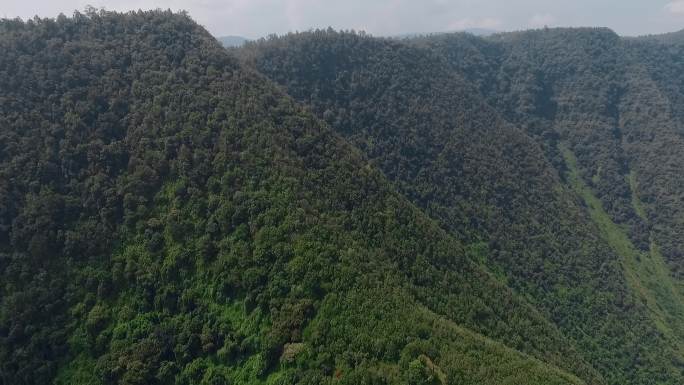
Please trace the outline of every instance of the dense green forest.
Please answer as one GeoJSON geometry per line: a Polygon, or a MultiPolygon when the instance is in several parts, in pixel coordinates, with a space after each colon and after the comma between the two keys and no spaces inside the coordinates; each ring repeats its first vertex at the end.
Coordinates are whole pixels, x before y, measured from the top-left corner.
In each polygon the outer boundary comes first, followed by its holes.
{"type": "Polygon", "coordinates": [[[401,40],[372,38],[363,35],[327,30],[275,37],[252,44],[237,53],[243,61],[284,86],[285,90],[354,144],[393,182],[394,186],[454,237],[483,246],[484,265],[551,319],[608,383],[677,383],[682,381],[684,338],[684,306],[679,273],[682,227],[682,133],[675,109],[681,88],[666,90],[683,78],[675,68],[683,63],[681,55],[665,61],[664,54],[679,55],[675,48],[623,39],[606,29],[567,30],[559,29],[495,35],[485,39],[466,34],[449,34],[401,40]],[[665,75],[643,62],[658,51],[660,66],[672,66],[665,75]]]}
{"type": "Polygon", "coordinates": [[[396,40],[329,30],[275,37],[228,50],[186,14],[158,11],[120,13],[90,10],[67,18],[0,20],[0,384],[400,384],[404,385],[519,384],[679,384],[684,383],[683,216],[684,88],[684,42],[673,36],[624,39],[606,30],[544,30],[479,38],[464,33],[396,40]]]}

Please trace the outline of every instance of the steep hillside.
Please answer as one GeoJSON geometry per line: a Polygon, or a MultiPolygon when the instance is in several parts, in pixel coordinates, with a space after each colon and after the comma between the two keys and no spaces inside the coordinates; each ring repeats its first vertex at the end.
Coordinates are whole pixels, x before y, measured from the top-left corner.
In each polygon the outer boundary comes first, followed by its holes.
{"type": "Polygon", "coordinates": [[[681,277],[684,226],[681,219],[684,176],[681,172],[684,147],[681,128],[682,72],[678,70],[683,61],[678,46],[636,39],[622,39],[606,29],[555,29],[499,35],[489,39],[468,39],[456,35],[418,42],[439,51],[456,72],[474,82],[492,105],[509,120],[521,126],[543,146],[561,174],[569,176],[569,181],[588,208],[592,219],[599,227],[601,236],[618,254],[629,285],[647,307],[661,332],[680,346],[684,340],[684,307],[681,277]]]}
{"type": "MultiPolygon", "coordinates": [[[[242,59],[283,86],[285,90],[356,145],[378,166],[397,188],[452,235],[469,243],[479,260],[516,291],[526,297],[552,321],[609,384],[681,383],[683,366],[682,302],[677,283],[654,243],[649,253],[649,220],[635,213],[637,207],[648,210],[630,191],[641,184],[638,174],[624,174],[625,155],[620,137],[615,135],[619,94],[621,68],[616,58],[621,40],[609,31],[597,30],[582,32],[560,30],[498,35],[486,40],[465,34],[440,35],[401,42],[327,31],[290,35],[249,45],[241,52],[242,59]],[[584,182],[585,172],[599,165],[600,176],[584,182]]],[[[673,199],[682,189],[671,189],[673,199]]]]}
{"type": "MultiPolygon", "coordinates": [[[[548,151],[563,176],[573,162],[576,166],[580,181],[589,188],[583,190],[598,198],[604,217],[591,216],[602,230],[601,235],[618,253],[630,286],[641,298],[660,325],[659,329],[672,339],[684,340],[684,310],[681,279],[682,253],[682,192],[684,176],[681,172],[684,147],[679,114],[681,95],[681,56],[677,47],[631,39],[622,39],[606,29],[560,29],[532,31],[498,36],[488,40],[465,39],[454,36],[422,42],[440,51],[457,72],[481,85],[480,90],[501,113],[527,130],[548,151]],[[479,62],[487,62],[487,74],[483,76],[479,62]],[[477,61],[468,60],[468,56],[477,57],[477,61]],[[569,155],[577,160],[570,163],[569,155]]],[[[594,207],[586,194],[580,194],[584,202],[594,207]]]]}
{"type": "MultiPolygon", "coordinates": [[[[121,14],[94,11],[69,18],[0,21],[0,199],[0,383],[5,384],[318,384],[604,384],[584,344],[603,341],[579,340],[543,306],[543,296],[518,295],[475,260],[488,256],[487,244],[462,244],[396,191],[391,183],[356,149],[260,75],[242,67],[208,33],[184,15],[158,11],[121,14]]],[[[608,285],[606,301],[630,301],[617,280],[608,285]]],[[[664,364],[651,366],[654,378],[665,381],[678,378],[664,364]]],[[[609,255],[591,267],[614,275],[614,258],[609,255]]],[[[479,234],[478,216],[472,216],[474,230],[466,237],[469,241],[479,234]]],[[[650,366],[650,343],[645,342],[643,360],[650,366]]],[[[527,161],[534,167],[545,163],[534,153],[527,161]]],[[[635,336],[648,330],[648,324],[635,324],[635,336]]],[[[534,183],[541,186],[555,178],[551,175],[534,183]]],[[[466,218],[453,209],[447,218],[466,218]]],[[[418,145],[414,151],[435,151],[418,145]]],[[[520,146],[531,144],[522,136],[520,146]]]]}
{"type": "MultiPolygon", "coordinates": [[[[556,144],[559,140],[566,142],[576,154],[584,178],[600,198],[613,221],[626,227],[631,239],[640,250],[649,251],[651,233],[677,275],[681,267],[681,232],[681,202],[682,174],[678,172],[681,160],[682,91],[681,56],[678,46],[637,39],[623,39],[606,29],[559,29],[533,31],[499,35],[486,40],[453,35],[420,42],[440,52],[459,74],[474,82],[492,105],[508,119],[522,127],[547,149],[553,159],[562,159],[556,144]]],[[[565,166],[557,160],[556,165],[562,172],[565,166]]]]}

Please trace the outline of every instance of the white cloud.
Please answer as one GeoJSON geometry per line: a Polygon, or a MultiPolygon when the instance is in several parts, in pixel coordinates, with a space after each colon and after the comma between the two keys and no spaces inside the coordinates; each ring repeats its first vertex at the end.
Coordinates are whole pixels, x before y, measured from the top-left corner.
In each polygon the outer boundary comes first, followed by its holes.
{"type": "Polygon", "coordinates": [[[669,12],[676,15],[684,15],[684,0],[674,0],[665,5],[665,9],[669,12]]]}
{"type": "Polygon", "coordinates": [[[550,14],[535,14],[529,19],[528,26],[532,28],[538,28],[546,26],[553,25],[556,21],[554,16],[550,14]]]}

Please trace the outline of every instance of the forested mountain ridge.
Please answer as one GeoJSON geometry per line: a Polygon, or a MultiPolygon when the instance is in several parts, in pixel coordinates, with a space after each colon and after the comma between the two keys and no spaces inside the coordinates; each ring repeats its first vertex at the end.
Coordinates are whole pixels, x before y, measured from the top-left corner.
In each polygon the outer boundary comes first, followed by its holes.
{"type": "Polygon", "coordinates": [[[677,172],[679,157],[681,134],[681,75],[676,69],[683,62],[678,46],[621,38],[608,29],[554,29],[505,34],[486,40],[465,39],[456,35],[424,42],[442,52],[459,73],[479,85],[483,95],[507,117],[547,144],[558,160],[560,156],[552,144],[559,140],[567,142],[578,156],[583,172],[615,222],[629,227],[631,240],[642,250],[648,250],[651,229],[676,273],[680,269],[682,245],[676,234],[681,234],[679,199],[682,175],[677,172]],[[480,57],[489,64],[484,70],[470,57],[480,57]],[[644,210],[635,207],[633,198],[638,195],[644,210]],[[676,143],[667,149],[663,141],[676,143]],[[459,55],[464,48],[471,55],[459,55]],[[640,185],[640,192],[631,190],[640,185]]]}
{"type": "MultiPolygon", "coordinates": [[[[683,319],[681,275],[682,257],[682,190],[684,186],[681,105],[682,76],[678,69],[684,61],[678,45],[619,38],[611,31],[604,29],[559,29],[534,31],[499,36],[486,42],[481,40],[475,49],[486,55],[496,52],[497,61],[489,60],[488,89],[480,88],[494,106],[545,144],[554,158],[566,158],[557,167],[564,175],[569,156],[576,157],[580,181],[588,186],[584,191],[598,197],[591,211],[606,239],[619,253],[633,289],[638,292],[656,318],[664,320],[681,340],[683,319]],[[565,155],[560,147],[554,142],[562,142],[566,148],[565,155]],[[512,100],[524,102],[516,107],[512,100]]],[[[466,40],[453,36],[449,39],[431,41],[465,77],[472,76],[479,69],[462,56],[456,56],[466,40]]],[[[474,48],[471,39],[467,46],[474,48]]]]}
{"type": "Polygon", "coordinates": [[[654,41],[669,44],[680,44],[684,43],[684,30],[679,31],[661,34],[652,35],[648,35],[631,38],[631,40],[654,41]]]}
{"type": "MultiPolygon", "coordinates": [[[[120,13],[92,12],[57,19],[7,20],[0,21],[0,229],[0,384],[293,384],[608,384],[575,338],[526,292],[507,285],[502,273],[486,267],[488,240],[474,242],[481,226],[473,216],[473,231],[456,238],[400,193],[366,155],[259,74],[243,66],[186,15],[160,11],[120,13]]],[[[654,366],[653,378],[677,379],[668,366],[654,366]]],[[[533,167],[546,164],[538,154],[528,160],[533,167]]],[[[520,146],[533,144],[520,134],[520,146]]]]}
{"type": "Polygon", "coordinates": [[[0,270],[0,384],[529,384],[680,384],[684,382],[684,312],[682,301],[682,126],[684,122],[682,46],[676,39],[624,39],[605,29],[548,29],[480,38],[469,34],[444,34],[397,41],[329,30],[275,37],[228,50],[186,15],[163,11],[119,13],[90,10],[67,18],[0,21],[0,270]]]}
{"type": "MultiPolygon", "coordinates": [[[[287,91],[362,150],[394,183],[396,187],[455,237],[472,241],[485,240],[485,265],[546,313],[609,383],[677,383],[682,380],[684,307],[678,273],[681,231],[677,213],[681,205],[681,150],[680,139],[662,88],[647,71],[655,72],[637,54],[632,43],[605,29],[559,29],[495,35],[484,39],[464,34],[436,35],[398,42],[330,30],[288,35],[247,45],[241,52],[242,59],[283,86],[287,91]]],[[[666,49],[633,42],[661,52],[661,66],[678,66],[682,60],[663,60],[666,49]]],[[[676,84],[681,76],[670,69],[668,82],[676,84]]]]}

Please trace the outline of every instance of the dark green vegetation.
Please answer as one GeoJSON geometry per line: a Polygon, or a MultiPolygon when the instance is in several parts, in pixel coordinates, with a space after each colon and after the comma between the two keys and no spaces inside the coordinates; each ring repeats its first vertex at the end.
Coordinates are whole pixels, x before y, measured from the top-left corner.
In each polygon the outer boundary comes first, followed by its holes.
{"type": "Polygon", "coordinates": [[[539,383],[583,383],[569,371],[594,382],[596,375],[548,320],[466,255],[468,251],[390,187],[381,174],[366,164],[359,153],[261,77],[240,67],[214,39],[183,15],[154,12],[126,14],[91,13],[68,19],[2,22],[2,150],[2,311],[0,315],[0,378],[4,384],[39,383],[294,383],[430,383],[497,383],[523,378],[539,383]]]}
{"type": "Polygon", "coordinates": [[[483,247],[483,264],[555,323],[567,340],[600,373],[602,382],[614,384],[681,383],[684,366],[684,307],[681,282],[683,218],[684,147],[681,115],[684,56],[677,43],[662,44],[645,38],[623,40],[607,29],[547,30],[497,35],[484,39],[465,34],[446,34],[398,42],[330,31],[318,31],[257,42],[241,51],[244,61],[284,86],[285,90],[364,152],[373,165],[382,170],[396,188],[455,237],[483,247]]]}
{"type": "MultiPolygon", "coordinates": [[[[684,378],[680,240],[680,200],[679,143],[658,152],[664,141],[680,136],[678,61],[659,60],[655,69],[644,58],[676,54],[676,45],[610,37],[615,51],[588,58],[634,70],[611,75],[595,64],[577,65],[595,74],[575,72],[552,48],[580,51],[599,42],[609,32],[547,31],[482,39],[463,34],[398,41],[327,31],[263,41],[230,53],[185,15],[159,11],[122,14],[90,11],[70,18],[0,21],[0,255],[0,384],[681,384],[684,378]],[[541,87],[528,71],[540,76],[554,68],[554,83],[541,87]],[[524,45],[542,35],[550,47],[524,45]],[[620,112],[594,105],[604,97],[620,112]],[[603,132],[608,125],[620,133],[621,142],[603,132]],[[570,87],[586,75],[586,88],[570,87]],[[575,113],[568,110],[590,91],[575,113]],[[555,67],[540,56],[548,50],[555,67]],[[515,55],[531,55],[524,66],[515,55]],[[631,83],[610,76],[630,76],[631,83]]],[[[568,51],[566,60],[589,60],[568,51]]]]}

